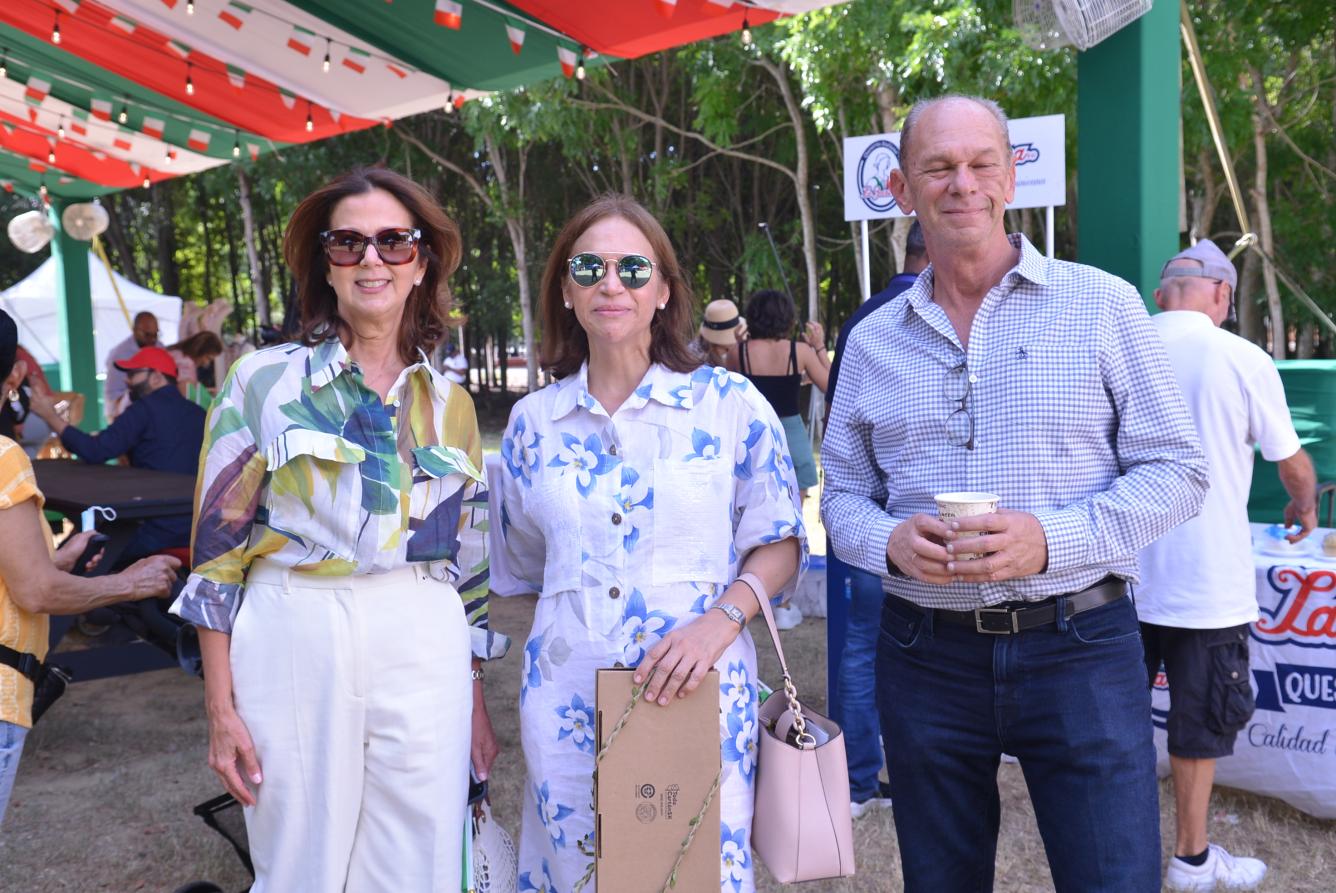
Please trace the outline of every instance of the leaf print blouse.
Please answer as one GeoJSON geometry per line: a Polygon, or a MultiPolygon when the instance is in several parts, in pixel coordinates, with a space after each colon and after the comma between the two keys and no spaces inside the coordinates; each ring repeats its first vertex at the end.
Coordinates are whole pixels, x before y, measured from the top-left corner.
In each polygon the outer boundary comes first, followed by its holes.
{"type": "Polygon", "coordinates": [[[488,660],[505,654],[509,640],[488,630],[487,497],[476,416],[468,393],[436,373],[424,359],[402,371],[384,401],[363,383],[360,371],[337,338],[312,347],[288,343],[248,354],[236,362],[209,412],[197,486],[191,574],[172,611],[195,625],[229,633],[244,597],[246,573],[252,561],[263,558],[306,573],[330,576],[383,573],[414,563],[430,563],[432,575],[450,583],[459,591],[472,632],[474,655],[488,660]]]}

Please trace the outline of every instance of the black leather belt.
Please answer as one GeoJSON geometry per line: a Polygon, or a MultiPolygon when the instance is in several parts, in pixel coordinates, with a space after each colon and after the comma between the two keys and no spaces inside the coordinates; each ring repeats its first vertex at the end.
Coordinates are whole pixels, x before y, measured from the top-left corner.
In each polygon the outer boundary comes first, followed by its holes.
{"type": "MultiPolygon", "coordinates": [[[[934,620],[972,628],[979,633],[993,635],[1009,635],[1036,628],[1055,624],[1057,616],[1056,596],[1039,603],[977,608],[971,611],[932,609],[934,620]]],[[[1065,618],[1069,619],[1078,614],[1113,602],[1126,595],[1126,581],[1118,577],[1110,576],[1088,588],[1065,596],[1065,618]]],[[[909,602],[912,607],[920,611],[930,610],[909,602]]]]}

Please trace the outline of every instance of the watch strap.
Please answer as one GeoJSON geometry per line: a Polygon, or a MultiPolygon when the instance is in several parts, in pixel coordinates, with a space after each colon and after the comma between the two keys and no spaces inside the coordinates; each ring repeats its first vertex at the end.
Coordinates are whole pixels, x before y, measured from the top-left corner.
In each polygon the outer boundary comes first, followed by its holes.
{"type": "Polygon", "coordinates": [[[711,609],[720,611],[726,615],[729,619],[738,624],[740,628],[745,628],[746,624],[746,617],[742,610],[733,604],[714,604],[711,609]]]}

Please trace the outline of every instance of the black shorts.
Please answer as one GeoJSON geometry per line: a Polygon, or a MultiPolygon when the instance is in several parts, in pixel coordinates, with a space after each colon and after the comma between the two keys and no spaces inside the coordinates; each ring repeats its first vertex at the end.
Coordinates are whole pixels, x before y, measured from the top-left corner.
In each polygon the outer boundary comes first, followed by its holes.
{"type": "Polygon", "coordinates": [[[1167,725],[1169,754],[1191,759],[1212,759],[1231,755],[1237,734],[1251,718],[1255,704],[1250,679],[1248,644],[1249,624],[1219,629],[1185,629],[1142,623],[1141,627],[1149,679],[1152,686],[1163,661],[1170,690],[1170,707],[1167,725]]]}

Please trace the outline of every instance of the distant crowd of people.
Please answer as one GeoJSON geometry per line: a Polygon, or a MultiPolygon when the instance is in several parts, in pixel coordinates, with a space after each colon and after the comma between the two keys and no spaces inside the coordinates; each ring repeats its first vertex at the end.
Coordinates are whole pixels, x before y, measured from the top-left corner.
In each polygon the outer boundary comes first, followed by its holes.
{"type": "MultiPolygon", "coordinates": [[[[150,313],[113,352],[105,389],[110,426],[93,435],[68,423],[17,350],[15,325],[0,313],[0,379],[74,456],[200,474],[192,537],[184,524],[145,524],[120,573],[89,579],[68,574],[86,533],[54,551],[26,455],[0,436],[0,541],[23,545],[0,550],[0,644],[43,661],[47,615],[166,593],[178,565],[163,550],[190,543],[188,574],[170,610],[199,631],[211,767],[244,808],[258,891],[443,890],[457,886],[469,774],[486,780],[499,750],[483,689],[487,666],[512,644],[489,625],[487,528],[498,524],[508,570],[539,594],[517,693],[525,771],[520,890],[573,891],[592,859],[595,670],[625,664],[654,705],[687,696],[718,669],[720,753],[720,885],[737,893],[755,889],[751,850],[760,682],[748,623],[770,599],[786,605],[810,551],[802,499],[819,477],[798,394],[804,381],[828,395],[820,514],[851,603],[838,687],[854,816],[892,804],[906,891],[991,890],[1000,813],[998,762],[1012,754],[1024,772],[1056,889],[1081,893],[1255,888],[1267,866],[1209,843],[1207,817],[1214,768],[1252,712],[1246,627],[1257,618],[1246,509],[1254,446],[1280,469],[1294,542],[1316,527],[1315,472],[1294,431],[1274,364],[1257,348],[1221,329],[1238,283],[1232,263],[1208,240],[1175,255],[1163,267],[1154,320],[1131,284],[1091,267],[1047,258],[1003,224],[1017,182],[1004,113],[992,101],[955,96],[916,103],[904,124],[890,190],[916,221],[907,233],[904,270],[840,327],[833,364],[819,322],[798,326],[793,300],[776,290],[707,304],[700,324],[689,277],[660,221],[629,196],[601,196],[563,224],[539,284],[543,366],[556,381],[516,402],[501,439],[501,474],[487,481],[464,356],[452,345],[441,372],[426,359],[448,337],[449,285],[465,239],[423,187],[381,167],[345,172],[304,199],[288,223],[283,249],[299,293],[296,338],[243,356],[214,392],[203,375],[223,346],[206,332],[164,350],[150,313]],[[1164,867],[1149,691],[1162,666],[1172,686],[1168,733],[1178,833],[1164,867]],[[934,497],[954,490],[996,495],[997,512],[943,519],[934,497]],[[487,518],[487,489],[499,490],[500,516],[487,518]]],[[[0,818],[30,725],[31,679],[0,665],[0,818]]],[[[780,626],[802,620],[786,606],[780,626]]]]}

